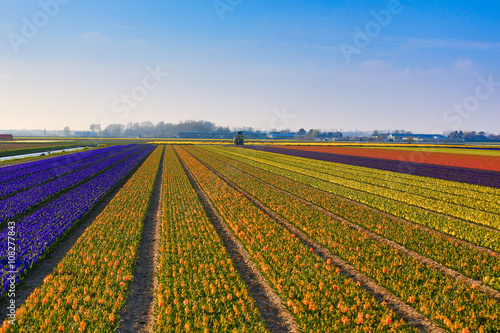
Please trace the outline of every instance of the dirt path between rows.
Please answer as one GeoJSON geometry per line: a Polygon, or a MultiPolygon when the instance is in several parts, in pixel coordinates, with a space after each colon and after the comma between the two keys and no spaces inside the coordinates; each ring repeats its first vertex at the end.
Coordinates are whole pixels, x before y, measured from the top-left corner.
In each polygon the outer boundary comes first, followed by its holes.
{"type": "Polygon", "coordinates": [[[119,324],[117,332],[128,332],[132,333],[137,332],[154,332],[155,319],[154,300],[154,293],[157,285],[156,274],[156,267],[158,267],[158,259],[159,239],[161,224],[161,204],[163,176],[163,167],[165,151],[164,149],[153,188],[147,213],[145,217],[137,262],[135,269],[133,280],[129,287],[129,293],[125,304],[121,312],[119,324]]]}
{"type": "Polygon", "coordinates": [[[195,158],[230,186],[248,199],[257,207],[267,214],[283,227],[296,235],[297,237],[305,246],[313,248],[315,253],[325,260],[331,259],[332,264],[340,268],[341,273],[355,281],[360,282],[362,287],[381,302],[385,301],[388,307],[398,314],[411,326],[418,328],[423,332],[445,332],[437,324],[430,320],[402,301],[395,295],[386,289],[380,286],[370,278],[359,272],[352,266],[348,264],[341,258],[332,254],[328,249],[319,244],[278,214],[273,211],[260,201],[243,190],[231,181],[211,167],[191,154],[195,158]]]}
{"type": "Polygon", "coordinates": [[[265,323],[267,329],[274,333],[289,332],[299,332],[298,325],[293,317],[287,311],[282,301],[274,292],[266,280],[260,273],[251,257],[244,247],[237,239],[213,205],[207,195],[198,183],[195,177],[177,153],[178,157],[209,218],[214,226],[238,272],[248,289],[253,298],[258,309],[265,323]]]}
{"type": "MultiPolygon", "coordinates": [[[[16,287],[16,295],[15,299],[16,308],[20,308],[35,289],[43,284],[43,281],[47,275],[51,274],[59,263],[66,255],[80,237],[102,211],[107,207],[109,203],[146,160],[149,154],[109,193],[101,199],[97,205],[79,222],[72,228],[68,232],[50,252],[32,268],[32,269],[23,279],[21,284],[16,287]]],[[[6,307],[10,299],[6,298],[0,302],[0,323],[4,321],[7,317],[6,307]]]]}

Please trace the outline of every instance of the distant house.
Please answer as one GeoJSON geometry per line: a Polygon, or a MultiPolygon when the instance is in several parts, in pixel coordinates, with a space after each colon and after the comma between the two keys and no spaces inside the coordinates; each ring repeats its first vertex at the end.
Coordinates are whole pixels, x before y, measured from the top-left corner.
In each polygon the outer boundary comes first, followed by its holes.
{"type": "Polygon", "coordinates": [[[0,141],[8,141],[13,140],[13,135],[11,134],[0,134],[0,141]]]}
{"type": "Polygon", "coordinates": [[[267,138],[277,140],[292,140],[295,138],[296,134],[294,133],[286,133],[272,132],[267,135],[267,138]]]}
{"type": "Polygon", "coordinates": [[[394,137],[389,133],[378,133],[376,134],[372,134],[372,138],[376,140],[377,141],[393,141],[394,139],[394,137]]]}

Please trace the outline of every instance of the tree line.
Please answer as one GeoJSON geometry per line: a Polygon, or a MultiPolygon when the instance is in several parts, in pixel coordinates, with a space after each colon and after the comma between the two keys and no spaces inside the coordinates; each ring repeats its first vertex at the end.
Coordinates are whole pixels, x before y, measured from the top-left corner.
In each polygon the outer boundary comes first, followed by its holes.
{"type": "Polygon", "coordinates": [[[90,125],[90,135],[96,135],[100,137],[147,137],[168,138],[177,136],[181,132],[231,132],[231,128],[219,126],[211,122],[205,121],[188,120],[177,124],[161,122],[155,124],[150,121],[140,122],[130,122],[126,125],[120,124],[110,124],[103,128],[102,128],[101,124],[94,124],[90,125]]]}

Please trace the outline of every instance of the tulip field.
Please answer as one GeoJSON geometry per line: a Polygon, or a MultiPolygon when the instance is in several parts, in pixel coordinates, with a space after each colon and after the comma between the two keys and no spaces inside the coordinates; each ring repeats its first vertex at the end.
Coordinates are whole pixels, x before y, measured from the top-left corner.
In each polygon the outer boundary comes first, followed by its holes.
{"type": "Polygon", "coordinates": [[[159,141],[152,144],[115,145],[0,168],[0,298],[2,321],[0,332],[428,332],[500,332],[500,157],[497,153],[460,151],[466,162],[444,149],[415,165],[405,147],[399,161],[394,151],[381,149],[310,147],[235,147],[222,144],[171,144],[159,141]],[[26,298],[16,296],[66,240],[83,223],[89,223],[77,240],[26,298]],[[145,274],[143,255],[152,256],[151,275],[145,274]],[[151,286],[145,293],[136,291],[139,285],[151,286]],[[144,237],[148,231],[155,237],[144,237]]]}

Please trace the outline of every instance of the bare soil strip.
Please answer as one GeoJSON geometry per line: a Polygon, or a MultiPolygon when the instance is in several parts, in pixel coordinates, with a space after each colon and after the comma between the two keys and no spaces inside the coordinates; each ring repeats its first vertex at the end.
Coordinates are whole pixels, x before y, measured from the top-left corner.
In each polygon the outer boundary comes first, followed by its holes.
{"type": "MultiPolygon", "coordinates": [[[[441,232],[430,228],[404,219],[383,211],[377,209],[362,203],[343,197],[338,196],[331,193],[314,187],[277,174],[273,174],[275,177],[283,179],[287,181],[299,184],[315,190],[320,192],[326,196],[329,196],[338,199],[344,200],[348,202],[368,209],[388,217],[392,219],[395,219],[412,227],[427,231],[444,238],[448,239],[484,253],[494,256],[500,259],[500,254],[488,248],[482,247],[477,245],[441,232]]],[[[233,166],[224,162],[218,161],[230,167],[237,169],[233,166]]],[[[255,177],[239,169],[238,170],[251,177],[255,177]]],[[[206,155],[202,150],[197,150],[202,153],[206,155]]],[[[494,229],[492,230],[499,231],[494,229]]],[[[242,163],[242,162],[236,161],[242,163]]]]}
{"type": "MultiPolygon", "coordinates": [[[[43,284],[45,277],[53,272],[59,263],[66,255],[80,237],[102,211],[107,207],[109,203],[146,160],[149,154],[109,193],[101,199],[101,201],[79,222],[69,230],[44,258],[37,263],[23,279],[20,285],[16,286],[16,295],[15,299],[16,308],[20,308],[35,289],[43,284]]],[[[0,302],[0,323],[4,321],[7,317],[6,309],[10,298],[6,298],[0,302]]]]}
{"type": "Polygon", "coordinates": [[[194,176],[181,158],[178,156],[185,171],[202,204],[228,252],[239,273],[247,287],[255,302],[256,306],[259,310],[267,328],[272,332],[299,332],[298,326],[293,317],[287,311],[281,299],[277,296],[269,285],[265,278],[261,275],[251,257],[241,243],[239,242],[211,202],[209,198],[197,182],[194,176]]]}
{"type": "Polygon", "coordinates": [[[215,170],[198,159],[197,160],[208,168],[230,186],[239,192],[252,202],[256,206],[297,237],[305,246],[313,248],[315,253],[319,255],[323,260],[331,259],[332,263],[341,269],[342,273],[356,282],[360,282],[362,287],[374,296],[378,300],[387,304],[393,311],[397,313],[410,325],[418,328],[423,332],[445,332],[434,322],[419,313],[414,309],[402,301],[392,293],[386,289],[380,286],[370,278],[359,272],[352,266],[348,264],[339,257],[334,255],[327,249],[310,238],[304,233],[278,214],[273,211],[260,201],[243,190],[235,184],[215,170]]]}
{"type": "Polygon", "coordinates": [[[129,293],[124,307],[121,312],[119,324],[117,332],[154,332],[155,317],[154,304],[154,294],[157,284],[155,269],[158,265],[159,232],[161,225],[161,191],[163,176],[164,149],[155,181],[147,213],[145,217],[142,233],[137,262],[135,269],[133,280],[129,287],[129,293]]]}

